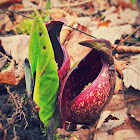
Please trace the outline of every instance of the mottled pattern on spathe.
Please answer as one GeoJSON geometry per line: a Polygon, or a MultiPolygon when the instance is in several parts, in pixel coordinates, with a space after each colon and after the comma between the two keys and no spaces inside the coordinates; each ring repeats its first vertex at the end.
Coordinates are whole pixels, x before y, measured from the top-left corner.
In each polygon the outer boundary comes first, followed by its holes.
{"type": "MultiPolygon", "coordinates": [[[[73,102],[71,108],[72,119],[78,121],[78,123],[85,123],[89,122],[89,119],[93,120],[93,119],[97,117],[97,112],[100,112],[101,108],[103,107],[109,96],[110,88],[111,87],[109,81],[108,69],[109,69],[108,65],[106,65],[104,69],[100,75],[101,75],[101,78],[97,81],[99,82],[93,81],[95,82],[91,84],[88,86],[94,87],[93,91],[85,91],[87,92],[85,98],[84,96],[84,100],[82,97],[77,100],[77,102],[73,102]]],[[[84,90],[83,93],[84,95],[84,90]]]]}

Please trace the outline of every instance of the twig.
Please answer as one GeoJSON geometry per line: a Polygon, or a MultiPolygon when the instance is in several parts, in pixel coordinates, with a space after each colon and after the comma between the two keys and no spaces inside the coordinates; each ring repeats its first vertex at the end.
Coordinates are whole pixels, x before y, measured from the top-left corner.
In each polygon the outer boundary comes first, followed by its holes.
{"type": "Polygon", "coordinates": [[[82,5],[89,2],[93,1],[95,0],[86,0],[78,3],[70,4],[69,3],[66,5],[62,5],[55,7],[50,7],[53,8],[58,8],[69,7],[73,7],[77,6],[82,5]]]}
{"type": "Polygon", "coordinates": [[[1,51],[0,54],[0,55],[4,57],[10,61],[11,62],[13,60],[8,57],[9,56],[4,55],[1,51]]]}
{"type": "Polygon", "coordinates": [[[138,26],[135,30],[134,32],[133,32],[129,35],[122,41],[112,50],[112,51],[114,55],[117,51],[117,48],[128,39],[136,32],[140,29],[140,26],[138,26]]]}
{"type": "Polygon", "coordinates": [[[22,107],[23,109],[21,99],[20,100],[18,94],[15,95],[15,97],[11,91],[10,93],[10,87],[8,86],[6,86],[7,91],[11,96],[13,100],[15,105],[16,105],[16,113],[15,114],[19,116],[16,116],[16,118],[20,117],[21,120],[21,116],[22,114],[26,124],[25,127],[25,129],[28,125],[28,123],[26,119],[26,116],[23,110],[22,111],[22,107]],[[19,114],[20,115],[18,115],[18,114],[19,114]]]}
{"type": "MultiPolygon", "coordinates": [[[[93,36],[78,29],[66,24],[63,25],[66,26],[78,31],[84,34],[93,38],[97,38],[93,36]]],[[[4,11],[7,11],[21,15],[24,17],[29,18],[34,20],[34,18],[26,16],[20,13],[7,9],[4,11]]],[[[45,21],[43,22],[47,23],[49,22],[45,21]]]]}
{"type": "MultiPolygon", "coordinates": [[[[30,12],[34,11],[34,8],[31,7],[30,9],[30,7],[28,8],[19,9],[18,12],[30,12]]],[[[45,7],[37,7],[37,10],[40,11],[45,10],[47,8],[45,7]]]]}
{"type": "Polygon", "coordinates": [[[14,123],[15,117],[17,114],[14,113],[12,116],[10,121],[0,130],[0,134],[12,124],[14,123]]]}
{"type": "Polygon", "coordinates": [[[109,106],[106,108],[109,108],[123,103],[130,102],[136,100],[140,100],[140,98],[135,98],[127,100],[121,102],[114,105],[109,106]]]}
{"type": "Polygon", "coordinates": [[[20,13],[7,9],[4,10],[7,11],[21,15],[24,17],[29,18],[34,20],[34,18],[30,17],[20,13]]]}

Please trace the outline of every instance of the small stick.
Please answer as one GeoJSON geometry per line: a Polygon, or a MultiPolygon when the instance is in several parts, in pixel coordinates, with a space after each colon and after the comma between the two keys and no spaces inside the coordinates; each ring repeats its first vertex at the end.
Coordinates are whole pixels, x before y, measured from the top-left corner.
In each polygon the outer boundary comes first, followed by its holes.
{"type": "Polygon", "coordinates": [[[117,48],[129,38],[136,32],[140,29],[140,26],[138,26],[135,30],[134,32],[133,32],[122,41],[112,50],[113,54],[117,52],[117,48]]]}
{"type": "MultiPolygon", "coordinates": [[[[84,34],[93,38],[97,38],[93,36],[80,30],[69,25],[64,24],[64,26],[66,26],[78,31],[84,34]]],[[[4,10],[7,11],[21,15],[24,17],[29,18],[34,20],[34,18],[26,16],[20,13],[7,9],[4,10]]],[[[43,22],[47,23],[49,22],[45,21],[43,22]]]]}
{"type": "Polygon", "coordinates": [[[118,60],[119,59],[123,57],[127,57],[131,55],[132,55],[132,53],[128,53],[120,54],[116,53],[118,54],[115,54],[115,56],[118,60]]]}
{"type": "Polygon", "coordinates": [[[53,8],[58,8],[69,7],[73,7],[85,4],[86,3],[93,1],[94,0],[87,0],[77,3],[72,4],[62,5],[55,7],[50,7],[53,8]]]}
{"type": "Polygon", "coordinates": [[[114,105],[109,106],[106,108],[109,108],[123,103],[130,102],[136,100],[140,100],[140,98],[135,98],[127,100],[121,102],[114,105]]]}
{"type": "Polygon", "coordinates": [[[13,60],[8,57],[9,56],[4,55],[1,51],[0,54],[0,55],[4,57],[10,61],[11,62],[13,60]]]}

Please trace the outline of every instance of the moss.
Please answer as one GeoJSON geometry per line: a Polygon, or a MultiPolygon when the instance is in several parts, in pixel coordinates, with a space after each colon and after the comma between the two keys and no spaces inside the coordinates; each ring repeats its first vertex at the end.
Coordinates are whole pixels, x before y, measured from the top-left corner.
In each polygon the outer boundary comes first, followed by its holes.
{"type": "Polygon", "coordinates": [[[75,134],[70,134],[69,137],[73,137],[74,135],[75,134]]]}
{"type": "MultiPolygon", "coordinates": [[[[33,19],[27,18],[25,18],[21,23],[16,25],[15,27],[18,34],[25,34],[30,35],[32,25],[33,21],[33,19]]],[[[43,20],[45,21],[47,21],[45,20],[50,21],[50,18],[48,13],[45,9],[44,11],[41,11],[39,12],[43,20]]],[[[30,14],[29,17],[34,17],[34,14],[30,14]]]]}
{"type": "Polygon", "coordinates": [[[28,18],[25,18],[21,23],[16,25],[15,28],[16,26],[16,30],[18,34],[25,34],[29,35],[31,30],[31,25],[32,27],[33,20],[28,18]]]}
{"type": "Polygon", "coordinates": [[[68,134],[70,135],[66,137],[65,135],[65,137],[63,136],[58,132],[58,133],[53,135],[53,140],[70,140],[68,139],[74,136],[74,134],[68,134]]]}

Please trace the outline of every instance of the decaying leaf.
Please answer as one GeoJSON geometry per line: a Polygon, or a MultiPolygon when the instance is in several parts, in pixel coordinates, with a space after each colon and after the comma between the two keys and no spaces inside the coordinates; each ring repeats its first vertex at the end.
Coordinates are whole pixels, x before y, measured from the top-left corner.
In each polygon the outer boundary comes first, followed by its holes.
{"type": "Polygon", "coordinates": [[[102,130],[106,131],[111,130],[111,129],[116,127],[124,123],[124,122],[127,118],[128,117],[127,114],[127,108],[124,108],[119,110],[113,111],[110,113],[110,116],[108,120],[107,118],[105,119],[109,121],[103,123],[101,127],[102,130]]]}
{"type": "Polygon", "coordinates": [[[132,32],[132,28],[130,24],[125,24],[127,25],[118,26],[110,27],[100,26],[97,30],[93,30],[91,34],[96,37],[98,38],[102,38],[108,40],[109,40],[113,45],[118,38],[118,40],[120,39],[122,35],[129,34],[132,32]]]}
{"type": "Polygon", "coordinates": [[[139,73],[140,67],[140,61],[138,61],[134,62],[134,63],[130,65],[126,68],[123,70],[123,81],[126,88],[129,88],[131,86],[135,88],[136,89],[140,90],[140,71],[139,73]]]}
{"type": "Polygon", "coordinates": [[[15,64],[14,60],[13,60],[8,68],[1,71],[0,74],[0,83],[4,83],[8,84],[17,85],[20,81],[23,77],[24,79],[24,72],[23,63],[20,61],[16,67],[15,64]]]}
{"type": "Polygon", "coordinates": [[[122,73],[123,69],[125,69],[127,67],[126,62],[125,62],[121,60],[117,60],[114,56],[114,64],[117,71],[121,76],[122,78],[122,73]]]}
{"type": "Polygon", "coordinates": [[[14,60],[9,67],[5,70],[3,70],[0,74],[0,83],[14,84],[15,86],[16,82],[16,78],[14,74],[14,60]]]}
{"type": "MultiPolygon", "coordinates": [[[[60,34],[60,43],[63,45],[66,39],[69,34],[73,29],[69,27],[65,26],[63,26],[60,34]]],[[[68,15],[65,17],[68,22],[69,23],[65,23],[68,24],[66,25],[73,26],[76,20],[77,16],[75,16],[77,15],[73,16],[68,15]]]]}
{"type": "MultiPolygon", "coordinates": [[[[113,111],[122,109],[126,107],[126,105],[124,101],[123,103],[124,99],[124,95],[123,94],[119,94],[119,93],[115,95],[114,94],[111,100],[107,105],[104,110],[104,111],[109,110],[113,111]]],[[[117,82],[117,81],[116,80],[116,82],[117,82]]]]}
{"type": "Polygon", "coordinates": [[[53,8],[49,10],[49,14],[52,19],[57,19],[63,17],[65,17],[69,14],[67,12],[62,9],[58,8],[53,8]]]}
{"type": "MultiPolygon", "coordinates": [[[[81,33],[74,30],[68,37],[68,38],[65,44],[64,44],[68,53],[70,57],[71,63],[71,68],[73,64],[78,61],[82,59],[87,54],[91,51],[91,48],[85,47],[81,45],[79,45],[79,42],[82,41],[89,39],[90,39],[92,38],[86,35],[81,33]]],[[[79,24],[78,24],[77,28],[80,30],[90,34],[90,31],[86,28],[88,27],[83,26],[79,24]]]]}
{"type": "Polygon", "coordinates": [[[94,140],[113,140],[113,135],[109,135],[107,132],[99,131],[100,132],[96,132],[94,135],[94,140]]]}
{"type": "Polygon", "coordinates": [[[4,9],[9,7],[10,5],[21,2],[23,0],[13,0],[15,1],[11,0],[1,0],[0,3],[0,8],[4,9]]]}
{"type": "Polygon", "coordinates": [[[100,118],[96,127],[97,128],[101,128],[101,127],[104,122],[108,117],[110,115],[114,116],[112,114],[114,111],[121,110],[123,111],[124,107],[125,109],[126,107],[125,103],[121,103],[124,101],[124,97],[123,94],[116,94],[118,95],[113,95],[112,99],[110,101],[106,106],[101,113],[100,118]]]}
{"type": "Polygon", "coordinates": [[[0,45],[1,46],[2,46],[4,50],[7,55],[12,57],[15,61],[16,59],[17,64],[19,61],[23,61],[26,58],[28,58],[28,51],[29,39],[30,37],[26,35],[14,35],[16,36],[6,37],[0,37],[1,44],[0,45]]]}
{"type": "Polygon", "coordinates": [[[10,31],[13,27],[13,25],[5,11],[2,11],[0,8],[0,32],[10,31]],[[4,28],[4,29],[3,30],[3,28],[4,28]]]}
{"type": "Polygon", "coordinates": [[[90,23],[91,22],[91,18],[88,16],[86,17],[78,17],[76,21],[76,23],[80,23],[79,24],[87,27],[90,23]]]}
{"type": "Polygon", "coordinates": [[[128,101],[126,103],[128,107],[128,113],[131,114],[131,117],[136,118],[134,119],[140,122],[140,98],[139,94],[140,94],[139,90],[135,90],[135,89],[131,87],[131,88],[128,89],[124,91],[125,96],[125,100],[128,101]]]}
{"type": "Polygon", "coordinates": [[[106,21],[102,20],[104,21],[100,21],[100,23],[99,23],[97,28],[100,28],[98,27],[103,26],[108,27],[111,22],[110,20],[106,21]]]}
{"type": "Polygon", "coordinates": [[[134,130],[136,131],[128,129],[127,129],[125,130],[121,130],[117,131],[114,135],[114,139],[112,140],[125,140],[129,139],[134,140],[139,140],[140,138],[140,130],[134,130]]]}
{"type": "Polygon", "coordinates": [[[121,12],[109,14],[106,16],[104,20],[106,21],[110,20],[112,22],[108,25],[111,27],[118,25],[116,26],[120,25],[125,24],[134,24],[136,20],[137,19],[135,18],[139,16],[139,12],[134,10],[132,10],[128,8],[127,8],[123,11],[124,10],[120,11],[122,10],[119,11],[121,12]]]}
{"type": "Polygon", "coordinates": [[[111,111],[103,111],[100,116],[100,118],[96,127],[96,129],[100,128],[103,123],[108,116],[110,115],[111,111]]]}
{"type": "Polygon", "coordinates": [[[29,40],[29,36],[25,35],[15,35],[17,36],[7,37],[0,37],[0,47],[5,51],[6,55],[10,56],[15,60],[17,65],[15,66],[14,60],[7,69],[1,71],[0,76],[0,83],[5,83],[9,84],[16,85],[19,83],[22,78],[24,78],[24,71],[23,60],[28,57],[28,48],[29,40]]]}
{"type": "Polygon", "coordinates": [[[123,90],[123,84],[122,79],[120,79],[117,75],[116,78],[116,82],[114,94],[118,94],[119,92],[119,91],[123,90]]]}
{"type": "Polygon", "coordinates": [[[37,5],[36,5],[31,2],[27,0],[22,0],[22,3],[25,8],[29,8],[34,7],[32,8],[37,8],[37,5]]]}

